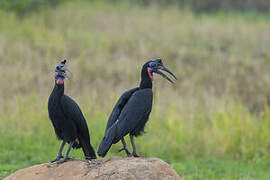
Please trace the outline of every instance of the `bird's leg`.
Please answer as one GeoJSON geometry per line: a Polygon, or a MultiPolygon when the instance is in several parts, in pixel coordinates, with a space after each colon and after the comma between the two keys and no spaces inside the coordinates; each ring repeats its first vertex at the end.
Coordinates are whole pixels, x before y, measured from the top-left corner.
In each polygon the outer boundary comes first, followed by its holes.
{"type": "Polygon", "coordinates": [[[56,161],[59,161],[62,157],[63,159],[62,152],[66,142],[64,141],[63,140],[61,145],[57,156],[54,160],[50,161],[52,163],[56,161]]]}
{"type": "Polygon", "coordinates": [[[135,157],[142,157],[138,155],[136,151],[136,146],[135,145],[134,138],[131,134],[130,136],[130,140],[132,145],[133,150],[132,155],[135,157]]]}
{"type": "Polygon", "coordinates": [[[68,156],[73,144],[74,144],[74,140],[73,142],[71,142],[70,141],[69,146],[65,154],[64,158],[58,161],[57,162],[57,163],[61,163],[65,162],[68,158],[68,156]]]}
{"type": "Polygon", "coordinates": [[[123,148],[119,150],[119,152],[123,151],[124,149],[128,157],[132,156],[131,155],[131,154],[128,149],[125,141],[123,137],[121,140],[121,141],[123,145],[123,148]]]}

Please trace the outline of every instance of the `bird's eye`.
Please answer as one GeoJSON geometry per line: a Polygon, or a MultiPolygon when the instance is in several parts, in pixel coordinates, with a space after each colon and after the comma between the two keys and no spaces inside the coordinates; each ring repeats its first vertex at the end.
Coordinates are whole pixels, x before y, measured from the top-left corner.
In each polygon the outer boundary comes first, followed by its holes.
{"type": "Polygon", "coordinates": [[[149,65],[151,67],[157,67],[157,64],[153,62],[150,62],[149,65]]]}

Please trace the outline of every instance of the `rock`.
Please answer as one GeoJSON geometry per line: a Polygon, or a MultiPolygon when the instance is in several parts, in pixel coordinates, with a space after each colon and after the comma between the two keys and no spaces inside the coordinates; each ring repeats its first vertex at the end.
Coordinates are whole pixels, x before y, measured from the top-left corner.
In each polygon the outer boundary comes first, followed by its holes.
{"type": "Polygon", "coordinates": [[[76,160],[72,159],[64,163],[60,164],[52,163],[48,163],[37,165],[27,168],[19,170],[3,179],[6,180],[57,180],[66,180],[70,179],[75,180],[79,179],[82,180],[90,179],[103,180],[109,180],[113,179],[122,180],[126,179],[131,180],[181,180],[177,173],[165,162],[157,158],[132,158],[111,157],[113,158],[95,159],[97,160],[88,161],[76,160]]]}

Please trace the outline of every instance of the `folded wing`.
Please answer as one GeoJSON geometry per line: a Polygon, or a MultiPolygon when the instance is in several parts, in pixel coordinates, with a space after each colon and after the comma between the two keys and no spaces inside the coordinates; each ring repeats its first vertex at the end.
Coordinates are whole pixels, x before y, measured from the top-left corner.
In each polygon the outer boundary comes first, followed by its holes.
{"type": "Polygon", "coordinates": [[[153,97],[151,89],[144,89],[142,90],[138,90],[132,94],[120,112],[119,117],[114,120],[111,124],[106,130],[105,135],[99,147],[98,153],[99,155],[104,157],[110,148],[113,143],[116,143],[122,138],[129,133],[136,131],[137,126],[140,130],[140,124],[143,124],[142,128],[143,128],[145,123],[148,119],[148,117],[151,111],[152,105],[152,101],[153,97]]]}

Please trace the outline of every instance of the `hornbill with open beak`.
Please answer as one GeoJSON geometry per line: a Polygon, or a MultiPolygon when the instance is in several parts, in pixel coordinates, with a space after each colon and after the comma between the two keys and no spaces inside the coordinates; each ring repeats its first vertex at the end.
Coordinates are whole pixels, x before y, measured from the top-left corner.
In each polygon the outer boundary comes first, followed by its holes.
{"type": "Polygon", "coordinates": [[[143,131],[145,125],[148,120],[152,107],[153,94],[152,89],[153,73],[157,73],[172,83],[174,83],[171,79],[162,72],[160,70],[166,71],[170,74],[176,79],[175,75],[167,68],[163,66],[162,60],[158,58],[158,59],[150,61],[144,64],[141,73],[141,79],[140,86],[136,88],[127,91],[120,97],[118,101],[114,107],[112,112],[108,120],[106,128],[104,137],[99,147],[98,151],[98,155],[104,157],[110,148],[112,144],[114,144],[121,140],[123,147],[119,151],[125,150],[126,154],[129,156],[139,157],[136,151],[134,140],[134,136],[136,137],[140,135],[143,131]],[[132,155],[129,151],[126,144],[124,137],[129,134],[133,150],[132,155]]]}
{"type": "Polygon", "coordinates": [[[53,90],[49,98],[48,107],[49,117],[53,125],[56,134],[58,139],[63,140],[57,156],[54,160],[50,161],[53,162],[57,161],[59,163],[65,162],[67,159],[71,148],[82,148],[86,159],[95,159],[96,157],[95,152],[93,148],[90,143],[90,138],[88,129],[86,121],[79,107],[75,101],[68,96],[64,94],[64,81],[68,76],[65,71],[71,72],[65,64],[67,60],[63,60],[56,66],[54,78],[55,78],[55,85],[53,90]],[[70,144],[69,145],[64,157],[62,155],[62,151],[66,143],[70,144]]]}

